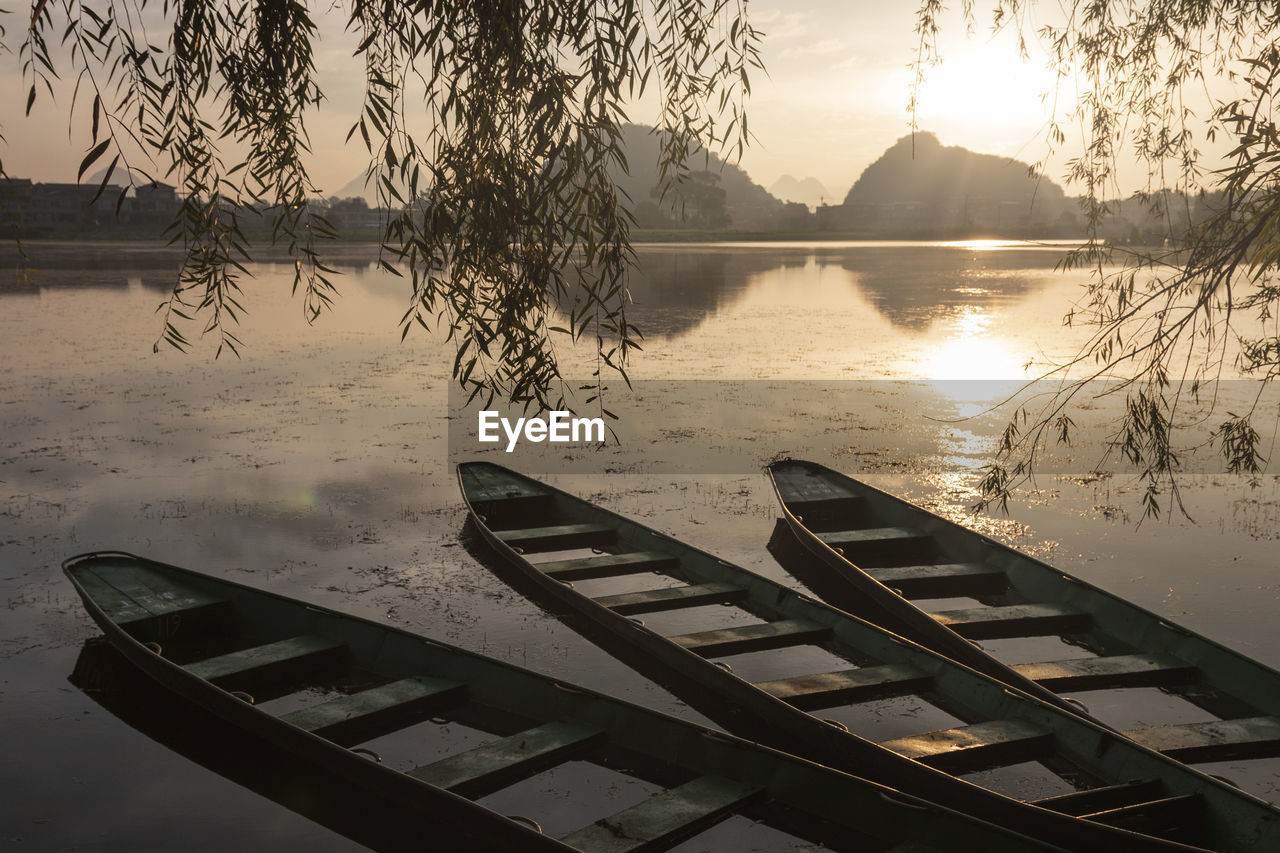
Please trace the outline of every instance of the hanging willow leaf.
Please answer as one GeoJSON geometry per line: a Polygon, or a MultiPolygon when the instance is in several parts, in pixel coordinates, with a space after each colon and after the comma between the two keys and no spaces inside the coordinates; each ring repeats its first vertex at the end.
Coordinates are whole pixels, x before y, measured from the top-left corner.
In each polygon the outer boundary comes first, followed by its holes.
{"type": "MultiPolygon", "coordinates": [[[[560,368],[554,341],[600,331],[600,358],[620,369],[640,337],[628,320],[625,280],[633,260],[629,219],[612,178],[626,167],[620,133],[629,96],[651,91],[660,105],[661,175],[679,177],[692,150],[741,150],[747,131],[741,118],[750,67],[759,67],[759,35],[747,19],[745,0],[477,0],[468,3],[353,0],[345,8],[364,79],[364,100],[350,127],[369,155],[367,176],[389,214],[379,267],[406,277],[411,301],[400,328],[440,329],[458,349],[453,379],[474,395],[546,407],[561,401],[560,368]]],[[[289,0],[187,0],[163,6],[167,39],[156,39],[143,25],[159,19],[143,0],[76,0],[55,7],[36,0],[20,54],[31,85],[28,108],[64,62],[86,75],[95,95],[88,120],[94,141],[80,174],[111,149],[128,175],[135,144],[160,163],[164,178],[177,183],[183,206],[168,234],[187,256],[166,307],[162,339],[181,350],[191,343],[176,327],[191,315],[231,353],[241,346],[230,330],[241,310],[252,248],[244,224],[260,219],[295,264],[295,286],[311,319],[336,295],[317,243],[333,232],[312,209],[318,194],[307,168],[310,153],[305,118],[313,109],[330,107],[315,82],[316,11],[336,9],[289,0]]]]}
{"type": "Polygon", "coordinates": [[[79,167],[77,175],[77,179],[82,178],[87,170],[104,154],[110,145],[110,140],[104,140],[92,148],[82,161],[79,167]]]}
{"type": "MultiPolygon", "coordinates": [[[[1012,490],[1028,482],[1048,441],[1072,435],[1067,409],[1095,397],[1093,380],[1117,379],[1107,392],[1123,400],[1123,411],[1104,452],[1129,460],[1144,485],[1144,515],[1159,515],[1164,500],[1185,514],[1179,484],[1188,451],[1215,442],[1229,470],[1254,479],[1265,467],[1263,431],[1254,428],[1254,416],[1263,417],[1262,393],[1280,374],[1280,340],[1274,321],[1280,313],[1280,135],[1276,121],[1280,84],[1280,4],[1215,0],[1071,0],[1056,10],[1062,16],[1032,32],[1026,0],[991,0],[993,27],[1017,29],[1020,43],[1036,37],[1054,69],[1080,93],[1068,116],[1055,116],[1045,135],[1051,148],[1064,143],[1060,120],[1079,123],[1084,150],[1068,162],[1067,183],[1080,191],[1089,242],[1066,256],[1061,268],[1088,270],[1083,296],[1065,322],[1091,332],[1078,354],[1046,370],[1057,390],[1041,398],[1034,413],[1019,408],[1020,428],[1007,432],[981,484],[981,506],[1006,505],[1012,490]],[[1124,202],[1158,224],[1139,244],[1112,242],[1119,199],[1111,197],[1121,172],[1145,171],[1146,186],[1124,202]],[[1208,418],[1223,383],[1239,374],[1258,379],[1252,404],[1212,429],[1208,418]],[[1195,98],[1224,83],[1237,83],[1234,94],[1214,100],[1200,116],[1191,108],[1195,98]],[[1229,139],[1233,146],[1215,163],[1202,146],[1229,139]]],[[[912,108],[928,67],[936,64],[942,2],[921,0],[916,18],[919,43],[912,108]]],[[[974,3],[963,4],[968,23],[975,21],[974,3]]]]}

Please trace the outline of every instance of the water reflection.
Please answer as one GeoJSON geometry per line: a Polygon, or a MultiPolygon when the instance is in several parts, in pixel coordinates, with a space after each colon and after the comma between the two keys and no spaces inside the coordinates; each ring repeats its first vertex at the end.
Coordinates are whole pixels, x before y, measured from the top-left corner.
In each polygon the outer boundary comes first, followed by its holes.
{"type": "Polygon", "coordinates": [[[775,250],[748,250],[711,247],[692,249],[646,247],[639,249],[639,265],[630,275],[629,286],[638,322],[647,339],[675,338],[692,332],[709,317],[731,310],[769,275],[805,267],[811,260],[813,253],[807,249],[775,250]]]}
{"type": "Polygon", "coordinates": [[[995,315],[986,307],[977,305],[961,305],[954,309],[954,314],[945,321],[946,337],[929,350],[923,365],[923,375],[935,380],[958,380],[989,376],[1007,377],[1021,375],[1027,365],[1003,338],[994,335],[999,331],[994,328],[995,315]]]}
{"type": "MultiPolygon", "coordinates": [[[[1063,245],[1012,244],[994,241],[968,241],[956,243],[897,244],[888,243],[791,245],[785,244],[684,248],[644,246],[639,249],[640,267],[632,276],[631,289],[640,317],[650,323],[649,336],[676,337],[695,329],[706,317],[728,310],[757,291],[768,290],[780,279],[794,280],[798,269],[817,277],[845,270],[848,285],[866,297],[879,313],[895,325],[920,333],[943,316],[980,317],[987,308],[1022,296],[1057,279],[1053,269],[1065,250],[1063,245]]],[[[827,295],[814,288],[788,287],[785,297],[798,307],[827,295]]]]}
{"type": "MultiPolygon", "coordinates": [[[[165,797],[165,807],[148,816],[144,831],[131,838],[107,815],[102,815],[96,843],[123,850],[132,841],[145,848],[193,849],[190,835],[193,823],[200,820],[204,833],[211,829],[200,817],[208,803],[234,797],[253,813],[238,825],[230,823],[194,846],[203,849],[232,849],[272,843],[291,849],[358,850],[368,847],[385,851],[418,850],[422,815],[410,814],[263,739],[234,727],[204,709],[173,694],[139,672],[102,637],[84,642],[69,681],[106,711],[133,730],[233,784],[229,785],[193,767],[168,760],[166,785],[181,786],[189,793],[184,799],[165,797]],[[242,785],[267,799],[257,800],[235,789],[242,785]],[[305,820],[274,807],[279,804],[305,820]],[[360,843],[346,843],[333,832],[360,843]]],[[[436,843],[468,843],[460,834],[450,835],[447,824],[432,822],[432,835],[436,843]]],[[[139,752],[149,752],[149,745],[121,729],[116,735],[139,752]]],[[[139,768],[134,754],[135,769],[141,775],[155,772],[153,767],[139,768]]]]}
{"type": "MultiPolygon", "coordinates": [[[[0,240],[0,294],[19,293],[37,293],[44,289],[140,287],[159,292],[168,292],[177,280],[183,257],[183,249],[160,242],[57,242],[27,241],[20,246],[13,240],[0,240]]],[[[372,244],[337,244],[324,247],[322,254],[326,265],[362,281],[375,273],[379,247],[372,244]]],[[[278,263],[292,264],[284,250],[267,248],[253,253],[262,266],[278,263]]]]}
{"type": "Polygon", "coordinates": [[[918,332],[926,329],[940,317],[960,316],[979,317],[993,307],[1023,296],[1033,289],[1048,285],[1054,277],[1053,269],[1063,252],[1059,246],[1040,251],[1000,251],[963,244],[934,244],[923,246],[912,252],[909,264],[903,263],[903,247],[872,248],[848,253],[840,262],[843,268],[856,274],[858,287],[866,294],[882,315],[896,325],[918,332]]]}
{"type": "Polygon", "coordinates": [[[647,377],[791,377],[790,364],[804,364],[806,372],[794,378],[813,379],[812,364],[827,365],[824,378],[907,378],[948,379],[1030,378],[1032,368],[1073,353],[1074,332],[1063,333],[1060,323],[1074,296],[1080,279],[1054,270],[1067,248],[1066,244],[955,243],[738,244],[717,246],[643,246],[638,252],[640,267],[633,277],[634,308],[630,319],[643,331],[650,345],[637,369],[647,377]]]}
{"type": "MultiPolygon", "coordinates": [[[[686,246],[638,246],[638,265],[629,276],[628,287],[634,301],[630,317],[650,343],[668,344],[701,334],[721,349],[725,338],[737,339],[732,347],[803,345],[825,324],[831,334],[860,342],[852,353],[833,340],[821,343],[833,364],[857,361],[869,341],[881,339],[881,348],[913,351],[911,357],[899,360],[895,374],[945,379],[993,375],[1023,375],[1028,347],[1009,345],[1007,310],[1063,282],[1053,269],[1066,247],[972,241],[960,243],[729,244],[686,246]],[[716,319],[733,316],[733,329],[708,329],[716,319]]],[[[26,261],[13,244],[0,246],[0,294],[39,293],[90,287],[165,293],[174,285],[181,262],[181,250],[160,244],[104,243],[28,243],[26,261]]],[[[377,245],[341,244],[325,247],[325,262],[340,272],[338,289],[375,294],[403,305],[409,294],[405,281],[377,269],[377,245]]],[[[288,260],[277,252],[264,254],[251,271],[262,281],[275,277],[275,262],[288,260]]],[[[1052,310],[1053,326],[1068,306],[1062,299],[1052,310]]],[[[387,335],[394,334],[395,321],[386,323],[387,335]]],[[[349,299],[339,309],[353,310],[349,299]]]]}
{"type": "Polygon", "coordinates": [[[826,288],[812,286],[812,280],[844,272],[843,284],[867,299],[877,312],[894,326],[921,333],[941,319],[952,319],[957,331],[972,334],[987,330],[992,309],[1059,280],[1053,269],[1062,256],[1064,247],[969,242],[952,244],[854,244],[751,247],[737,246],[686,248],[640,247],[640,266],[630,281],[638,318],[648,337],[674,338],[692,331],[708,318],[733,307],[752,296],[773,291],[793,307],[822,307],[817,301],[831,298],[826,288]]]}

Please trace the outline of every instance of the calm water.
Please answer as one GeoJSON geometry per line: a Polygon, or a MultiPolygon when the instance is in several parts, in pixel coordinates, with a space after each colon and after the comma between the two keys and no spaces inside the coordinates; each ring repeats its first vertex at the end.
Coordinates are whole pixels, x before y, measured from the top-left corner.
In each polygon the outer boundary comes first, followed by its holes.
{"type": "MultiPolygon", "coordinates": [[[[494,578],[459,542],[464,520],[448,460],[474,453],[449,435],[448,352],[424,334],[400,343],[396,324],[408,300],[402,282],[373,272],[371,249],[344,248],[340,309],[309,327],[289,293],[288,269],[267,263],[254,267],[241,359],[150,352],[160,326],[154,311],[174,273],[175,257],[161,248],[35,246],[34,272],[0,271],[0,584],[6,608],[0,633],[0,709],[8,755],[0,767],[0,844],[17,849],[68,850],[353,848],[357,845],[158,743],[182,731],[141,733],[68,681],[85,642],[97,634],[58,567],[63,558],[96,548],[125,550],[211,572],[430,635],[691,718],[698,717],[661,688],[630,672],[494,578]]],[[[777,513],[758,466],[780,450],[834,465],[944,514],[959,516],[972,497],[973,469],[983,462],[1002,419],[980,414],[995,392],[984,382],[921,384],[913,380],[1006,380],[1024,377],[1024,364],[1071,353],[1060,320],[1078,294],[1078,281],[1052,271],[1060,249],[902,244],[787,246],[645,247],[632,287],[647,343],[631,369],[648,398],[630,402],[615,382],[610,395],[653,433],[608,451],[607,466],[583,450],[541,460],[541,470],[609,470],[547,477],[557,484],[755,570],[784,578],[765,548],[777,513]],[[716,472],[656,464],[705,445],[731,461],[716,472]],[[813,383],[848,383],[860,396],[812,399],[813,383]]],[[[1274,542],[1280,531],[1280,490],[1272,477],[1256,490],[1221,474],[1190,477],[1186,498],[1197,523],[1136,523],[1138,492],[1123,472],[1093,476],[1094,451],[1086,447],[1051,470],[1004,517],[973,522],[998,537],[1275,666],[1280,665],[1274,542]]],[[[1271,799],[1280,795],[1276,761],[1212,767],[1271,799]]],[[[587,375],[591,362],[570,352],[565,374],[587,375]]]]}

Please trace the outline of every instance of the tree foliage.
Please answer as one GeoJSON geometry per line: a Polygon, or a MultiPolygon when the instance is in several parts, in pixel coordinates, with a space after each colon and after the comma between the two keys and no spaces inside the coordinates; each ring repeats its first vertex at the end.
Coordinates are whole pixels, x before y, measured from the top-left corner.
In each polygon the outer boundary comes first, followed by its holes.
{"type": "Polygon", "coordinates": [[[731,225],[731,219],[726,210],[726,192],[720,185],[720,175],[710,170],[699,170],[688,174],[685,179],[672,186],[657,185],[650,190],[650,197],[660,203],[668,201],[679,223],[693,228],[710,229],[721,229],[731,225]]]}
{"type": "MultiPolygon", "coordinates": [[[[1065,322],[1089,327],[1088,339],[1076,357],[1047,371],[1058,384],[1047,403],[1019,408],[981,482],[982,505],[1005,504],[1013,489],[1029,480],[1049,443],[1070,441],[1075,429],[1070,408],[1092,395],[1097,380],[1110,380],[1106,393],[1124,396],[1123,413],[1107,449],[1135,466],[1145,484],[1145,514],[1159,514],[1165,498],[1182,510],[1177,484],[1187,451],[1215,443],[1229,470],[1256,478],[1266,464],[1258,428],[1258,397],[1245,409],[1221,415],[1217,426],[1182,438],[1188,409],[1212,409],[1222,380],[1240,375],[1258,379],[1258,395],[1280,372],[1280,342],[1275,323],[1280,303],[1280,138],[1275,120],[1280,83],[1280,5],[1242,0],[1072,0],[1048,12],[1061,18],[1033,30],[1029,18],[1038,4],[1021,0],[992,0],[992,27],[1014,29],[1023,47],[1037,39],[1065,85],[1080,86],[1076,102],[1048,126],[1049,150],[1064,147],[1070,124],[1082,129],[1083,150],[1068,163],[1067,183],[1081,192],[1091,240],[1064,261],[1065,268],[1091,270],[1083,299],[1065,322]],[[1135,195],[1169,223],[1167,244],[1147,248],[1117,245],[1102,239],[1108,217],[1117,207],[1120,168],[1136,160],[1145,175],[1145,187],[1135,195]],[[1207,189],[1215,192],[1209,214],[1195,218],[1173,204],[1188,206],[1207,189]]],[[[937,40],[943,8],[940,0],[923,0],[918,11],[917,86],[938,58],[937,40]]],[[[974,2],[966,0],[962,11],[970,27],[976,22],[974,2]]]]}
{"type": "MultiPolygon", "coordinates": [[[[662,179],[673,182],[687,174],[690,151],[714,149],[739,154],[749,135],[743,107],[752,68],[759,67],[758,36],[746,17],[745,0],[475,0],[471,2],[348,0],[342,6],[364,74],[364,99],[347,138],[367,150],[369,179],[392,214],[386,229],[382,266],[407,280],[412,294],[402,331],[440,324],[456,347],[453,375],[472,395],[552,408],[563,404],[556,339],[594,339],[600,368],[622,370],[640,335],[627,319],[626,273],[633,260],[628,218],[609,171],[627,165],[619,137],[628,103],[647,97],[659,103],[662,179]]],[[[311,205],[317,194],[308,170],[307,116],[325,102],[316,80],[317,18],[303,0],[33,0],[19,51],[29,85],[27,112],[60,74],[76,78],[73,112],[87,122],[93,139],[79,172],[108,161],[104,189],[117,166],[176,183],[184,201],[173,235],[186,250],[184,269],[165,305],[162,341],[186,349],[192,322],[233,351],[252,247],[245,236],[245,216],[263,216],[294,261],[294,285],[312,318],[333,301],[333,271],[324,265],[319,243],[333,232],[311,205]]]]}

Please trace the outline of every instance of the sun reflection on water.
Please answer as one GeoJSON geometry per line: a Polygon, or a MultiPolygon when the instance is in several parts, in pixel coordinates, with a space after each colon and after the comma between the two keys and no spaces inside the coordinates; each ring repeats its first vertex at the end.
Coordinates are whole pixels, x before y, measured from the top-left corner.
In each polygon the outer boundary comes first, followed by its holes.
{"type": "Polygon", "coordinates": [[[1015,241],[1000,239],[972,239],[944,243],[949,247],[967,249],[977,251],[988,251],[1018,247],[1026,245],[1024,241],[1015,241]]]}

